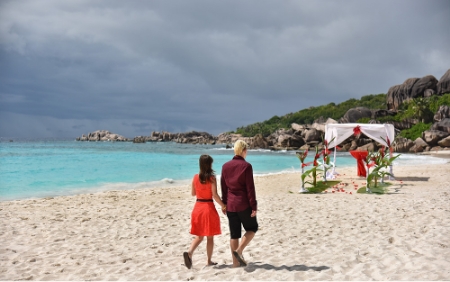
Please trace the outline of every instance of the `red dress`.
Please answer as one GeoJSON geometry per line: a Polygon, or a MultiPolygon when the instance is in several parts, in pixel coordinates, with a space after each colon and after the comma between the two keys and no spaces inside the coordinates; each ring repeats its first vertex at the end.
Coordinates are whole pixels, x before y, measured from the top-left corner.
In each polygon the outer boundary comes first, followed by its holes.
{"type": "MultiPolygon", "coordinates": [[[[217,211],[212,201],[206,202],[202,202],[196,201],[196,202],[191,215],[191,229],[190,233],[193,235],[202,236],[210,236],[217,235],[221,234],[220,219],[217,211]]],[[[192,182],[194,186],[196,194],[197,199],[212,199],[212,185],[210,181],[204,184],[201,184],[198,173],[194,177],[192,182]]]]}

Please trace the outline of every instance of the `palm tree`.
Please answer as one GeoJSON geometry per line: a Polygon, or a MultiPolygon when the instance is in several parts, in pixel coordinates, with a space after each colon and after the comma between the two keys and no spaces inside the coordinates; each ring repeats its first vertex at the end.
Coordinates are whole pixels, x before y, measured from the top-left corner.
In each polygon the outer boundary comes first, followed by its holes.
{"type": "Polygon", "coordinates": [[[429,106],[429,100],[423,97],[420,97],[412,99],[412,107],[415,113],[414,115],[423,123],[424,123],[424,119],[426,116],[427,111],[429,106]]]}

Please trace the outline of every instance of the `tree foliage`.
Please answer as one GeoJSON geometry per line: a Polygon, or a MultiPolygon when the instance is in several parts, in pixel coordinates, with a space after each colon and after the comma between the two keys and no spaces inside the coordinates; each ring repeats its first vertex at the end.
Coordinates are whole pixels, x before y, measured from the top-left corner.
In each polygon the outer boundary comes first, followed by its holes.
{"type": "Polygon", "coordinates": [[[337,120],[344,116],[345,113],[350,109],[356,107],[366,107],[370,109],[386,109],[386,94],[378,94],[376,95],[368,95],[364,96],[360,99],[350,99],[339,104],[331,103],[316,107],[310,107],[294,113],[290,113],[280,117],[278,116],[274,116],[266,121],[260,122],[237,128],[235,132],[247,137],[251,137],[261,133],[264,136],[268,136],[278,129],[283,128],[290,128],[292,123],[303,124],[310,124],[320,117],[326,118],[324,119],[331,118],[337,120]]]}
{"type": "MultiPolygon", "coordinates": [[[[370,109],[386,109],[386,94],[375,94],[361,97],[361,99],[350,99],[339,104],[331,103],[320,106],[306,108],[294,113],[290,113],[283,116],[274,116],[266,121],[260,122],[237,128],[235,132],[241,134],[245,137],[251,137],[257,134],[261,134],[266,137],[281,128],[290,128],[292,123],[303,124],[311,124],[317,119],[321,117],[325,119],[330,118],[337,120],[343,117],[349,109],[357,107],[366,107],[370,109]]],[[[441,105],[450,105],[450,92],[441,96],[435,95],[425,98],[421,97],[407,101],[401,104],[398,113],[394,116],[380,117],[376,119],[381,122],[398,121],[396,122],[415,119],[419,121],[416,127],[400,132],[403,137],[409,136],[411,137],[418,136],[420,130],[427,127],[433,119],[434,114],[441,105]]],[[[360,123],[368,123],[371,118],[364,118],[357,121],[360,123]]]]}

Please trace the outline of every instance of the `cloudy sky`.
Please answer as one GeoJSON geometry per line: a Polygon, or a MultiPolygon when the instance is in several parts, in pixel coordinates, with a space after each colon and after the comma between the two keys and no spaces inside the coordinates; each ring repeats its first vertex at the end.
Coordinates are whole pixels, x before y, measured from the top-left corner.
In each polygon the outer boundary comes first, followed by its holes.
{"type": "Polygon", "coordinates": [[[246,125],[306,108],[373,94],[386,93],[390,87],[412,77],[421,77],[430,74],[439,79],[450,67],[450,0],[307,1],[251,0],[247,1],[191,0],[118,1],[2,0],[0,4],[0,137],[75,137],[100,129],[104,129],[129,137],[148,135],[153,131],[187,132],[192,130],[205,131],[216,135],[246,125]]]}

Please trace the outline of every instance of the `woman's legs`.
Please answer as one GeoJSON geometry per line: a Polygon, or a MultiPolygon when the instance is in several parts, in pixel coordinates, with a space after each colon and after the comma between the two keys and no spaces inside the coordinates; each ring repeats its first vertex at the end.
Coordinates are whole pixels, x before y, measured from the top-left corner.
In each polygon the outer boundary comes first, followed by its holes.
{"type": "Polygon", "coordinates": [[[192,260],[193,253],[199,245],[203,240],[204,236],[195,236],[195,237],[192,241],[190,247],[188,251],[189,256],[192,260]]]}
{"type": "Polygon", "coordinates": [[[214,237],[212,236],[207,236],[207,265],[213,265],[213,262],[211,260],[213,252],[214,244],[214,237]]]}

